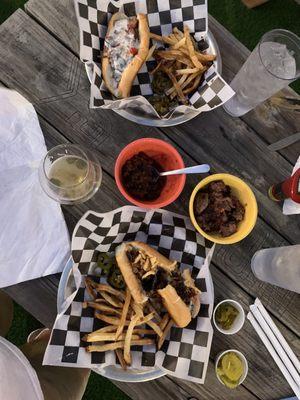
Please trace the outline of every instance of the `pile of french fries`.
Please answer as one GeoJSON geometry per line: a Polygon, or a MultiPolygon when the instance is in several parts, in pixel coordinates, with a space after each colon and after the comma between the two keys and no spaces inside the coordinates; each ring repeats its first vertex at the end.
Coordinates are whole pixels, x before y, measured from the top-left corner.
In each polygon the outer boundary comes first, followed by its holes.
{"type": "Polygon", "coordinates": [[[178,101],[183,104],[187,104],[188,101],[186,96],[196,90],[200,83],[202,75],[216,58],[216,55],[203,53],[198,50],[197,45],[194,39],[190,34],[188,26],[184,26],[184,33],[175,27],[173,33],[167,36],[160,36],[150,32],[150,36],[153,40],[170,45],[166,50],[156,50],[155,43],[150,49],[148,57],[154,55],[158,63],[155,69],[150,73],[153,74],[159,70],[163,71],[170,79],[173,84],[171,88],[167,90],[166,95],[173,99],[177,97],[178,101]]]}
{"type": "Polygon", "coordinates": [[[143,306],[135,302],[127,288],[126,291],[117,290],[106,284],[100,284],[95,282],[88,276],[85,280],[86,289],[92,299],[83,303],[83,308],[90,307],[94,309],[94,317],[107,324],[100,329],[86,335],[81,339],[91,344],[86,347],[86,351],[91,352],[103,352],[111,350],[115,351],[121,366],[124,369],[131,365],[131,346],[140,345],[140,346],[156,344],[159,350],[162,346],[166,337],[174,322],[167,313],[161,316],[150,302],[143,306]]]}

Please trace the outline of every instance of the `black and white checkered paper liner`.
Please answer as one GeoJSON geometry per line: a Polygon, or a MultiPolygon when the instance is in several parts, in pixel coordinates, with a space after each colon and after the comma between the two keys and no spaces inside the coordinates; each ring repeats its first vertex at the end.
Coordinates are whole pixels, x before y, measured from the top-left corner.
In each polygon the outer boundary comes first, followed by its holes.
{"type": "MultiPolygon", "coordinates": [[[[147,13],[150,31],[160,35],[167,35],[171,33],[173,28],[177,27],[182,30],[184,25],[188,25],[197,42],[206,37],[208,19],[207,0],[122,0],[118,1],[100,0],[74,0],[77,17],[80,30],[80,57],[82,61],[88,64],[93,73],[91,87],[90,108],[97,108],[102,107],[116,110],[125,109],[140,116],[145,115],[150,117],[161,118],[146,98],[152,95],[150,71],[154,69],[156,62],[153,58],[146,62],[139,71],[133,85],[130,98],[116,100],[107,89],[101,75],[100,63],[108,22],[112,14],[119,11],[124,12],[128,17],[140,13],[147,13]]],[[[189,96],[190,106],[180,105],[163,118],[169,118],[173,116],[196,110],[200,113],[211,110],[223,104],[234,95],[233,91],[217,72],[213,64],[204,75],[204,80],[195,92],[189,96]]]]}
{"type": "MultiPolygon", "coordinates": [[[[102,327],[104,323],[93,317],[93,309],[82,309],[82,302],[91,299],[84,286],[84,279],[86,275],[96,263],[97,257],[97,252],[113,252],[118,245],[125,241],[139,240],[147,243],[169,258],[178,261],[180,268],[189,268],[197,286],[201,291],[201,308],[198,316],[184,329],[173,327],[161,350],[157,352],[155,346],[132,346],[132,368],[140,370],[158,367],[170,375],[200,383],[204,383],[208,363],[213,332],[210,320],[212,314],[214,298],[213,287],[209,269],[209,265],[213,251],[212,243],[208,242],[194,230],[189,218],[162,210],[154,210],[148,211],[132,206],[126,206],[104,214],[100,214],[90,211],[86,213],[78,223],[74,231],[72,241],[72,255],[74,262],[73,271],[76,289],[72,295],[64,302],[63,311],[58,315],[54,325],[51,338],[45,354],[44,364],[52,365],[93,368],[119,364],[113,351],[102,353],[86,353],[85,348],[88,344],[80,340],[84,335],[102,327]]],[[[101,276],[95,279],[105,283],[105,278],[101,276]]]]}

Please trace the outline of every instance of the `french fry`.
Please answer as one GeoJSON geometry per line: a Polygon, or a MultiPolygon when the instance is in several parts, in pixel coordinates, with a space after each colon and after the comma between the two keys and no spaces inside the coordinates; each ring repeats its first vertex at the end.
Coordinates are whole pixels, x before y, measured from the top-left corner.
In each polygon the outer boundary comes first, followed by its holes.
{"type": "Polygon", "coordinates": [[[104,352],[106,351],[120,349],[124,347],[124,341],[118,341],[120,342],[115,342],[107,344],[101,345],[91,345],[86,347],[86,351],[89,352],[104,352]]]}
{"type": "MultiPolygon", "coordinates": [[[[116,342],[103,345],[95,345],[87,346],[86,349],[87,352],[104,352],[109,350],[113,350],[120,349],[124,348],[125,342],[126,341],[120,341],[116,342]]],[[[151,345],[155,343],[153,339],[137,339],[131,341],[131,345],[138,345],[142,346],[147,345],[151,345]]]]}
{"type": "Polygon", "coordinates": [[[193,36],[191,34],[190,37],[195,50],[197,49],[197,44],[193,36]]]}
{"type": "Polygon", "coordinates": [[[163,335],[159,338],[157,346],[158,350],[161,349],[162,346],[165,340],[167,335],[169,332],[171,328],[174,323],[174,322],[171,318],[170,320],[167,324],[163,332],[163,335]]]}
{"type": "Polygon", "coordinates": [[[91,280],[92,281],[90,278],[86,278],[85,281],[85,283],[86,289],[89,295],[95,300],[97,298],[97,294],[95,293],[91,284],[91,280]]]}
{"type": "Polygon", "coordinates": [[[97,284],[96,287],[97,291],[100,292],[107,292],[115,296],[120,299],[120,300],[125,301],[125,296],[124,292],[115,289],[108,285],[102,284],[97,284]]]}
{"type": "Polygon", "coordinates": [[[149,49],[148,54],[146,58],[146,61],[149,61],[153,55],[153,54],[156,49],[157,45],[155,44],[149,49]]]}
{"type": "MultiPolygon", "coordinates": [[[[174,49],[178,49],[183,46],[186,42],[186,38],[184,37],[179,40],[177,42],[172,48],[174,49]]],[[[176,36],[175,37],[177,40],[176,36]]]]}
{"type": "MultiPolygon", "coordinates": [[[[183,74],[179,80],[178,81],[178,85],[181,89],[183,85],[188,76],[188,74],[183,74]]],[[[176,86],[175,89],[177,92],[176,86]]]]}
{"type": "Polygon", "coordinates": [[[160,325],[159,325],[161,330],[164,330],[166,326],[169,321],[170,318],[168,313],[165,313],[165,314],[162,319],[160,323],[160,325]]]}
{"type": "MultiPolygon", "coordinates": [[[[191,68],[195,67],[194,66],[191,60],[184,54],[180,55],[182,56],[177,56],[176,59],[176,61],[179,61],[180,63],[185,65],[191,68]]],[[[176,69],[180,69],[182,66],[178,67],[180,68],[176,68],[176,69]]]]}
{"type": "Polygon", "coordinates": [[[115,332],[117,330],[117,326],[115,325],[109,325],[105,326],[91,333],[98,333],[115,332]]]}
{"type": "Polygon", "coordinates": [[[133,301],[132,306],[133,309],[135,313],[136,314],[141,318],[143,318],[144,317],[142,305],[138,304],[133,301]]]}
{"type": "MultiPolygon", "coordinates": [[[[200,73],[201,76],[201,72],[199,70],[198,72],[190,75],[188,77],[185,81],[181,86],[182,89],[186,88],[200,73]]],[[[170,96],[172,100],[175,96],[176,97],[177,94],[174,88],[172,88],[165,93],[170,96]]]]}
{"type": "Polygon", "coordinates": [[[89,282],[87,283],[94,288],[96,288],[98,284],[98,283],[95,282],[91,279],[93,278],[87,277],[85,278],[85,282],[89,282]]]}
{"type": "Polygon", "coordinates": [[[185,37],[184,36],[183,32],[181,31],[176,27],[173,28],[173,34],[174,32],[175,36],[177,35],[181,38],[185,37]]]}
{"type": "Polygon", "coordinates": [[[162,70],[168,75],[171,80],[180,100],[184,105],[185,103],[186,105],[187,101],[183,93],[181,88],[178,83],[173,73],[167,68],[163,66],[162,65],[162,70]]]}
{"type": "Polygon", "coordinates": [[[190,57],[193,63],[197,68],[202,69],[203,67],[203,66],[196,56],[195,51],[194,45],[192,42],[190,35],[188,26],[185,25],[184,28],[184,35],[186,39],[186,42],[190,57]]]}
{"type": "Polygon", "coordinates": [[[154,321],[150,320],[151,321],[147,321],[146,324],[152,328],[157,334],[160,338],[163,334],[163,331],[161,329],[154,321]]]}
{"type": "Polygon", "coordinates": [[[168,38],[172,40],[174,40],[172,41],[176,44],[178,41],[174,33],[172,33],[168,35],[168,38]]]}
{"type": "MultiPolygon", "coordinates": [[[[200,73],[201,72],[197,72],[197,73],[192,74],[188,76],[180,86],[181,86],[181,89],[183,89],[191,83],[200,73]]],[[[171,99],[175,97],[176,95],[176,91],[174,87],[173,86],[168,90],[166,91],[166,95],[171,97],[171,99]]],[[[177,82],[180,83],[181,79],[177,82]]],[[[185,76],[184,74],[183,76],[185,76]]]]}
{"type": "MultiPolygon", "coordinates": [[[[216,57],[215,55],[205,54],[200,53],[200,52],[195,50],[195,55],[200,62],[205,64],[214,60],[216,57]]],[[[177,49],[182,53],[181,57],[187,57],[186,60],[187,61],[191,61],[190,57],[190,54],[188,48],[184,47],[179,48],[181,49],[177,49]]],[[[191,65],[193,66],[195,65],[191,62],[191,65]]],[[[181,58],[182,62],[184,60],[181,58]]],[[[178,59],[179,55],[177,58],[178,59]]]]}
{"type": "Polygon", "coordinates": [[[124,348],[124,354],[123,352],[124,359],[127,365],[131,365],[131,356],[130,351],[132,336],[135,325],[137,324],[140,319],[140,317],[139,315],[135,315],[131,320],[129,324],[128,329],[126,333],[124,348]]]}
{"type": "Polygon", "coordinates": [[[147,308],[149,311],[154,313],[155,318],[159,321],[161,320],[161,318],[159,314],[151,302],[151,300],[149,300],[147,304],[147,308]]]}
{"type": "Polygon", "coordinates": [[[182,90],[183,89],[189,85],[197,76],[202,74],[200,70],[195,73],[190,75],[189,76],[182,86],[182,90]]]}
{"type": "Polygon", "coordinates": [[[216,59],[216,55],[212,54],[205,54],[198,52],[196,52],[196,57],[197,55],[198,60],[204,63],[212,62],[216,59]]]}
{"type": "Polygon", "coordinates": [[[169,44],[171,45],[175,45],[177,42],[177,40],[175,36],[171,34],[168,36],[163,35],[162,38],[164,42],[169,44]]]}
{"type": "Polygon", "coordinates": [[[116,299],[115,299],[109,294],[107,292],[101,291],[100,294],[106,301],[108,303],[117,308],[122,308],[123,306],[123,304],[119,301],[116,299]]]}
{"type": "Polygon", "coordinates": [[[154,318],[154,312],[152,312],[150,313],[142,318],[141,317],[136,325],[141,325],[145,323],[146,323],[154,318]]]}
{"type": "Polygon", "coordinates": [[[162,64],[162,61],[160,61],[153,70],[149,72],[151,76],[152,75],[155,74],[160,68],[162,64]]]}
{"type": "Polygon", "coordinates": [[[116,349],[115,352],[122,368],[124,370],[126,370],[127,369],[127,365],[124,359],[122,350],[120,349],[116,349]]]}
{"type": "Polygon", "coordinates": [[[176,70],[176,74],[178,75],[189,74],[197,73],[199,70],[199,68],[184,68],[186,69],[182,69],[176,70]]]}
{"type": "Polygon", "coordinates": [[[150,329],[135,328],[133,331],[133,334],[142,335],[156,335],[156,332],[154,330],[150,329]]]}
{"type": "Polygon", "coordinates": [[[161,36],[150,32],[150,38],[157,41],[162,42],[169,44],[173,45],[174,41],[170,39],[166,36],[161,36]]]}
{"type": "Polygon", "coordinates": [[[198,75],[195,79],[192,86],[188,87],[187,89],[183,90],[183,93],[186,95],[193,92],[199,85],[200,83],[202,74],[200,75],[198,75]]]}
{"type": "Polygon", "coordinates": [[[116,340],[118,340],[119,336],[123,331],[125,324],[131,299],[131,295],[129,290],[127,287],[126,292],[125,302],[124,304],[120,321],[116,334],[116,340]]]}
{"type": "MultiPolygon", "coordinates": [[[[87,307],[90,307],[103,312],[111,314],[120,315],[121,317],[121,311],[117,309],[101,303],[93,302],[85,302],[82,304],[86,304],[87,307]]],[[[84,307],[82,308],[87,308],[85,307],[84,307]]]]}
{"type": "MultiPolygon", "coordinates": [[[[117,327],[120,323],[120,319],[119,318],[111,317],[106,315],[98,314],[100,313],[95,313],[95,317],[98,319],[103,321],[111,325],[117,325],[117,327]]],[[[129,325],[129,321],[125,321],[124,325],[129,325]]]]}
{"type": "MultiPolygon", "coordinates": [[[[115,341],[115,333],[102,333],[92,332],[84,337],[84,341],[89,342],[112,341],[115,341]]],[[[119,338],[119,340],[125,340],[126,334],[127,333],[122,333],[119,338]]],[[[132,339],[138,339],[140,338],[139,335],[135,334],[133,334],[132,337],[132,339]]]]}
{"type": "Polygon", "coordinates": [[[182,68],[182,64],[181,61],[176,58],[175,65],[175,69],[178,70],[176,69],[181,69],[182,68]]]}
{"type": "Polygon", "coordinates": [[[162,59],[171,60],[176,60],[176,57],[178,57],[182,56],[182,54],[180,50],[160,50],[156,52],[157,56],[161,57],[162,59]]]}

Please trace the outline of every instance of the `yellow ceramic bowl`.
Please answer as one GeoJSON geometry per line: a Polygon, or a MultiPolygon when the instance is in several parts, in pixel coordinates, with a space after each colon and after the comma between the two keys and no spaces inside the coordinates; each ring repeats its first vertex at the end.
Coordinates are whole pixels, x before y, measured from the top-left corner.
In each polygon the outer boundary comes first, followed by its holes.
{"type": "Polygon", "coordinates": [[[255,225],[258,211],[256,199],[253,192],[247,184],[239,178],[229,174],[221,173],[217,174],[211,175],[201,181],[194,189],[190,198],[189,207],[189,212],[191,220],[194,226],[199,233],[210,241],[221,244],[232,244],[240,241],[246,237],[251,232],[255,225]],[[208,184],[217,180],[222,180],[225,184],[230,186],[234,195],[238,198],[245,208],[245,215],[243,220],[239,223],[237,232],[228,237],[223,237],[219,234],[209,234],[203,231],[198,224],[195,218],[194,211],[194,200],[197,192],[203,188],[208,184]]]}

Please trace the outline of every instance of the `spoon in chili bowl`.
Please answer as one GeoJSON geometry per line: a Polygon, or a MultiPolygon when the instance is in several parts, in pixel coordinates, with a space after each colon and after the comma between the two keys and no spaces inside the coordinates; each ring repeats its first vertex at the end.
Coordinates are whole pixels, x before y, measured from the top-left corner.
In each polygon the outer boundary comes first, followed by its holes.
{"type": "Polygon", "coordinates": [[[190,167],[174,170],[161,172],[156,169],[156,168],[152,166],[151,169],[154,177],[157,179],[162,176],[178,175],[183,174],[193,174],[206,173],[210,171],[210,166],[207,164],[203,164],[191,167],[190,167]]]}

